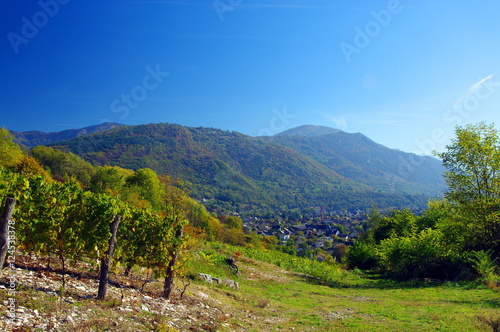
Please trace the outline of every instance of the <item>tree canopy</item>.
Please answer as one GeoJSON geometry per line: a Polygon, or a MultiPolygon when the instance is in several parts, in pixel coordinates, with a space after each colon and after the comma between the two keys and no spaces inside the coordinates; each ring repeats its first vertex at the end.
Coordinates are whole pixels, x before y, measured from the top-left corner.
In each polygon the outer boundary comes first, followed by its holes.
{"type": "Polygon", "coordinates": [[[21,149],[17,144],[13,142],[13,137],[6,128],[0,128],[0,150],[1,154],[0,163],[0,167],[2,166],[6,167],[10,167],[17,163],[25,155],[21,149]]]}
{"type": "Polygon", "coordinates": [[[448,187],[446,197],[451,200],[461,204],[475,203],[478,199],[489,198],[500,198],[500,147],[499,136],[497,131],[492,124],[489,125],[482,122],[476,125],[468,125],[465,127],[458,127],[456,130],[456,137],[451,144],[447,146],[447,151],[442,153],[438,154],[447,170],[445,176],[448,187]]]}
{"type": "Polygon", "coordinates": [[[71,177],[76,179],[85,186],[89,186],[92,176],[95,171],[94,167],[80,157],[74,154],[65,152],[46,146],[37,146],[31,150],[32,156],[36,158],[41,164],[50,169],[51,173],[54,178],[67,181],[71,177]]]}
{"type": "Polygon", "coordinates": [[[474,273],[488,279],[495,284],[497,279],[496,270],[500,253],[500,137],[498,131],[490,124],[480,123],[456,128],[456,136],[446,148],[445,152],[436,155],[441,158],[446,169],[445,176],[448,187],[443,201],[430,202],[426,211],[418,216],[408,210],[394,211],[384,217],[374,212],[371,217],[372,227],[355,246],[348,249],[347,262],[350,267],[377,268],[389,275],[402,279],[417,278],[430,278],[455,279],[468,278],[474,273]],[[485,270],[484,266],[492,267],[485,270]]]}
{"type": "Polygon", "coordinates": [[[447,151],[437,155],[443,159],[443,163],[447,169],[445,175],[448,186],[446,197],[457,208],[452,221],[447,223],[443,229],[451,236],[456,237],[456,233],[463,233],[461,248],[475,250],[491,250],[497,258],[500,253],[500,146],[499,134],[492,124],[481,123],[474,125],[468,125],[464,127],[457,127],[456,136],[451,145],[447,146],[447,151]]]}

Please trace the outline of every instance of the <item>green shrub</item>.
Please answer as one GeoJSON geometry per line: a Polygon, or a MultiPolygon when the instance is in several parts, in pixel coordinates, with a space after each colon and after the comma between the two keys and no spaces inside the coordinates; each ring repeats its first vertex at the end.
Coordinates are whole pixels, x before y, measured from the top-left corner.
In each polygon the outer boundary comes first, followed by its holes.
{"type": "Polygon", "coordinates": [[[497,288],[497,284],[499,279],[500,279],[497,273],[497,267],[496,263],[497,259],[491,259],[491,251],[486,251],[482,250],[478,251],[472,252],[469,260],[472,264],[474,268],[484,282],[491,288],[497,288]]]}
{"type": "Polygon", "coordinates": [[[408,237],[396,237],[383,240],[378,247],[379,265],[389,276],[405,280],[419,278],[454,279],[459,275],[464,266],[458,256],[454,255],[442,245],[441,234],[438,230],[426,229],[416,235],[408,237]]]}
{"type": "Polygon", "coordinates": [[[370,269],[374,268],[377,264],[377,260],[378,260],[376,252],[375,245],[368,244],[364,242],[356,242],[354,245],[348,248],[344,261],[349,269],[357,268],[362,269],[370,269]]]}

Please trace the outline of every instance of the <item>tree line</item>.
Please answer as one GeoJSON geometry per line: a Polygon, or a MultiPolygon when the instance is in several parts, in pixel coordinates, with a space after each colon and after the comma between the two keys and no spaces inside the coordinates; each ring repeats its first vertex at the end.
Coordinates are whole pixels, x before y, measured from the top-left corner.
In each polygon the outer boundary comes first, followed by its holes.
{"type": "Polygon", "coordinates": [[[500,279],[498,275],[498,258],[500,254],[500,145],[499,134],[492,124],[480,123],[456,128],[456,136],[442,153],[436,153],[446,168],[444,176],[448,187],[444,200],[429,202],[427,211],[420,215],[416,215],[409,210],[395,210],[384,216],[374,210],[370,218],[371,228],[347,253],[346,261],[351,268],[376,269],[390,276],[401,279],[430,278],[453,280],[465,280],[479,277],[491,286],[496,288],[500,279]]]}
{"type": "MultiPolygon", "coordinates": [[[[117,246],[114,251],[114,262],[125,267],[125,274],[129,274],[134,265],[155,270],[159,277],[165,277],[163,296],[169,298],[172,288],[172,283],[177,267],[176,263],[180,251],[189,244],[190,239],[222,240],[234,244],[251,243],[253,237],[244,234],[241,219],[233,216],[218,217],[209,213],[204,206],[191,198],[182,183],[166,175],[159,175],[151,169],[132,170],[111,166],[94,167],[77,156],[48,147],[40,146],[26,152],[12,141],[13,137],[4,129],[0,129],[0,195],[5,202],[8,196],[18,201],[12,216],[15,221],[16,249],[33,254],[50,255],[59,259],[63,272],[63,291],[66,262],[84,257],[96,259],[103,265],[111,263],[109,256],[113,242],[111,225],[118,217],[120,221],[116,237],[117,246]]],[[[259,246],[260,241],[253,241],[259,246]]]]}
{"type": "MultiPolygon", "coordinates": [[[[112,235],[111,223],[120,215],[114,261],[125,267],[124,274],[129,274],[134,265],[153,269],[164,278],[164,296],[169,297],[180,251],[197,240],[219,241],[257,249],[276,248],[276,239],[262,237],[244,232],[241,219],[235,216],[217,216],[208,212],[203,205],[191,198],[182,183],[166,175],[159,175],[151,169],[132,170],[114,166],[92,166],[77,156],[48,147],[41,146],[26,152],[12,141],[12,137],[4,128],[0,131],[0,197],[17,199],[13,216],[18,250],[57,257],[63,269],[67,260],[89,257],[97,259],[103,264],[107,261],[112,235]]],[[[349,268],[375,269],[391,277],[402,279],[428,278],[460,280],[480,277],[492,286],[497,287],[500,249],[500,149],[499,135],[492,125],[481,123],[456,129],[456,137],[443,153],[438,154],[447,170],[444,175],[448,186],[444,200],[429,202],[427,211],[418,215],[407,209],[393,211],[385,216],[373,211],[370,218],[371,226],[354,246],[348,249],[345,262],[349,268]]]]}

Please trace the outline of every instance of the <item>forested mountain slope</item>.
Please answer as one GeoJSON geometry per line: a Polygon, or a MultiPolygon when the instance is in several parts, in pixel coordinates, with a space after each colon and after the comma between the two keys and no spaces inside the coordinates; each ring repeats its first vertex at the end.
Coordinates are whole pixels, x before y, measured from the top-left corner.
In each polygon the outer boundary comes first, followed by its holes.
{"type": "Polygon", "coordinates": [[[213,200],[225,206],[296,207],[327,206],[331,209],[358,209],[369,208],[375,204],[380,207],[416,207],[423,206],[429,197],[424,190],[411,193],[403,192],[398,188],[386,190],[375,188],[340,174],[329,165],[304,154],[273,139],[255,138],[238,133],[209,128],[194,128],[171,124],[148,124],[150,125],[125,126],[52,144],[53,146],[75,153],[98,165],[108,164],[135,169],[149,167],[161,174],[167,174],[186,182],[195,198],[213,200]]]}
{"type": "Polygon", "coordinates": [[[421,156],[392,149],[376,143],[360,133],[353,134],[326,127],[316,126],[300,126],[266,139],[276,142],[291,148],[323,164],[342,176],[384,192],[401,192],[409,194],[427,193],[429,195],[440,195],[446,187],[443,176],[444,169],[440,160],[426,156],[421,156]]]}

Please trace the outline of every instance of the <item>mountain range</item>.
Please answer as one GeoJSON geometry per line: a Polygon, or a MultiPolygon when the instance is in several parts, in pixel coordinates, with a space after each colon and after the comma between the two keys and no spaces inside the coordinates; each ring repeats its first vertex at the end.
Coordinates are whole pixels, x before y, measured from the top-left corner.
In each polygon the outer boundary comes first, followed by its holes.
{"type": "Polygon", "coordinates": [[[24,146],[30,148],[40,145],[47,145],[56,142],[86,135],[96,132],[103,131],[124,125],[116,123],[107,122],[101,124],[87,127],[80,129],[71,129],[58,132],[52,132],[48,133],[39,131],[27,131],[23,132],[11,131],[15,138],[16,143],[24,146]]]}
{"type": "Polygon", "coordinates": [[[392,149],[376,143],[360,133],[347,133],[337,129],[319,126],[300,126],[270,137],[271,141],[282,144],[310,157],[331,169],[342,176],[384,192],[396,190],[407,194],[424,193],[432,195],[439,195],[445,188],[443,176],[444,168],[440,160],[427,156],[421,156],[392,149]]]}
{"type": "Polygon", "coordinates": [[[395,208],[408,207],[414,209],[423,207],[429,199],[441,196],[445,186],[442,174],[444,170],[439,160],[431,157],[424,157],[387,148],[358,133],[353,134],[322,126],[301,126],[270,137],[251,137],[237,132],[201,127],[196,128],[167,123],[129,126],[110,123],[104,125],[57,133],[23,132],[12,132],[18,142],[28,147],[44,144],[78,155],[95,165],[114,165],[132,169],[151,168],[160,174],[166,174],[183,181],[190,190],[192,196],[218,208],[237,209],[264,207],[269,208],[303,208],[315,206],[324,206],[334,210],[368,209],[375,205],[381,208],[395,208]]]}

